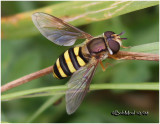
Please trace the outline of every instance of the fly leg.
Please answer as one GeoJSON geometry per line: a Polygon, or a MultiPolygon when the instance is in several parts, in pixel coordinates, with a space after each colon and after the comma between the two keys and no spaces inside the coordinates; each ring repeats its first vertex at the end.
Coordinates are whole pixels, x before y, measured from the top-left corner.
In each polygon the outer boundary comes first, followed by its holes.
{"type": "Polygon", "coordinates": [[[108,58],[109,57],[116,60],[122,60],[112,55],[108,54],[108,58]]]}
{"type": "Polygon", "coordinates": [[[107,63],[106,62],[105,67],[102,62],[101,60],[100,63],[100,64],[102,68],[102,71],[105,71],[107,69],[108,65],[112,65],[113,64],[107,63]]]}
{"type": "Polygon", "coordinates": [[[126,47],[126,46],[121,45],[122,48],[131,48],[131,46],[126,47]]]}

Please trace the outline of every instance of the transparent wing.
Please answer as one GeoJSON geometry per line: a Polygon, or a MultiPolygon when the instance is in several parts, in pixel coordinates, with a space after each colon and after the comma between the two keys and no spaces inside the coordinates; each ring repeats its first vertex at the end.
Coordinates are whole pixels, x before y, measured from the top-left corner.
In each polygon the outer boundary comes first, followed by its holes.
{"type": "Polygon", "coordinates": [[[92,63],[92,61],[87,65],[85,66],[80,68],[79,70],[74,73],[68,83],[69,90],[66,91],[66,105],[67,113],[70,114],[74,113],[79,106],[83,100],[86,94],[89,89],[89,86],[93,76],[96,68],[98,64],[98,61],[97,61],[94,63],[92,63]]]}
{"type": "Polygon", "coordinates": [[[32,19],[35,25],[41,33],[44,36],[49,40],[53,42],[58,45],[69,46],[73,45],[77,39],[90,39],[93,37],[90,34],[86,33],[75,27],[69,24],[58,18],[45,13],[37,12],[32,15],[32,19]]]}

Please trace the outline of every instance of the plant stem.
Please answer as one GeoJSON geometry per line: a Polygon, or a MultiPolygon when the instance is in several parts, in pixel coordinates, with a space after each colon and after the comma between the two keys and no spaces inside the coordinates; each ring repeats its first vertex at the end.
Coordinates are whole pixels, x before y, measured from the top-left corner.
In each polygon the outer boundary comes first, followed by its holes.
{"type": "MultiPolygon", "coordinates": [[[[158,91],[159,89],[159,83],[157,82],[150,82],[146,83],[113,83],[115,84],[110,83],[106,84],[108,83],[98,84],[92,84],[91,83],[90,88],[91,92],[93,90],[104,90],[109,89],[109,90],[113,89],[122,90],[151,90],[158,91]]],[[[43,94],[47,93],[47,96],[52,95],[50,96],[57,95],[61,95],[63,94],[64,96],[66,89],[67,91],[67,87],[66,85],[63,85],[59,86],[53,86],[40,88],[32,89],[21,91],[20,91],[13,93],[9,93],[5,95],[2,95],[1,98],[2,101],[10,100],[20,98],[28,98],[25,96],[31,96],[37,94],[37,93],[40,94],[40,93],[43,94]]],[[[40,95],[43,96],[45,95],[40,95]]]]}
{"type": "Polygon", "coordinates": [[[159,55],[157,54],[143,53],[134,52],[130,52],[120,51],[121,52],[117,52],[119,53],[114,56],[120,59],[129,60],[140,60],[155,61],[159,61],[159,55]]]}
{"type": "Polygon", "coordinates": [[[53,66],[49,66],[51,67],[48,67],[39,71],[35,72],[20,78],[16,80],[10,82],[6,84],[1,87],[1,92],[3,92],[18,86],[28,82],[32,80],[36,79],[47,74],[51,73],[53,68],[53,66]]]}
{"type": "Polygon", "coordinates": [[[29,118],[27,122],[29,123],[33,121],[36,117],[37,119],[37,115],[38,116],[44,111],[48,108],[48,106],[54,105],[52,104],[54,103],[64,95],[62,94],[59,95],[53,96],[44,103],[33,115],[29,118]]]}
{"type": "MultiPolygon", "coordinates": [[[[47,74],[52,73],[53,70],[53,66],[49,66],[51,67],[48,67],[39,71],[35,72],[20,78],[16,80],[10,82],[6,84],[1,87],[1,92],[3,92],[18,86],[28,82],[32,80],[36,79],[42,76],[47,75],[47,74]]],[[[126,60],[142,60],[155,61],[159,61],[159,55],[155,54],[145,53],[129,52],[125,51],[119,51],[115,56],[116,58],[126,60]]]]}

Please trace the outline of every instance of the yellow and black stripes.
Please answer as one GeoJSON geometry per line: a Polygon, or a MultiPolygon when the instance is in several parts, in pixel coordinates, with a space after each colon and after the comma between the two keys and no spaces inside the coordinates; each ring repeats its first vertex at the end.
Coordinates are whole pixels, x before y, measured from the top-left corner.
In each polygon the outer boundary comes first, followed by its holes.
{"type": "Polygon", "coordinates": [[[71,76],[73,72],[74,73],[77,70],[82,66],[83,66],[88,62],[86,58],[85,59],[82,53],[81,48],[82,47],[73,47],[75,48],[71,48],[62,54],[57,60],[53,67],[53,73],[54,77],[59,78],[57,79],[62,79],[66,77],[71,76]]]}
{"type": "Polygon", "coordinates": [[[80,66],[76,58],[76,56],[74,52],[74,49],[72,47],[70,50],[69,48],[69,53],[71,60],[72,63],[75,69],[77,70],[81,67],[80,66]]]}

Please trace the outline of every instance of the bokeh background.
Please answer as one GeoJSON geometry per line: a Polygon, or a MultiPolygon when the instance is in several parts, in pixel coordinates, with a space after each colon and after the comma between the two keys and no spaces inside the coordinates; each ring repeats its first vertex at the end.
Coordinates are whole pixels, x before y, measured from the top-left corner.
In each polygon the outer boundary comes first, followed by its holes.
{"type": "MultiPolygon", "coordinates": [[[[75,114],[70,116],[66,114],[64,97],[60,105],[53,105],[48,108],[40,115],[32,122],[48,123],[55,122],[81,123],[86,122],[90,123],[119,122],[159,122],[159,98],[158,91],[154,91],[116,90],[102,90],[88,93],[85,99],[75,114]],[[113,110],[149,111],[149,116],[114,116],[110,114],[113,110]]],[[[70,47],[66,47],[58,46],[49,41],[39,33],[39,34],[30,37],[10,40],[2,39],[1,46],[1,69],[2,85],[25,75],[47,67],[53,65],[59,55],[70,47]]],[[[159,5],[133,12],[106,20],[92,23],[78,27],[79,28],[95,36],[102,34],[104,31],[109,30],[119,33],[125,31],[124,37],[129,39],[123,43],[126,46],[133,46],[155,42],[159,42],[159,5]]],[[[110,66],[104,73],[99,66],[93,79],[92,83],[128,83],[155,82],[159,82],[159,62],[143,61],[123,61],[107,60],[104,62],[112,62],[114,66],[110,66]]],[[[2,108],[1,115],[2,121],[9,122],[26,122],[32,115],[49,97],[38,97],[34,98],[19,99],[8,101],[3,101],[1,107],[2,108]]],[[[22,2],[15,1],[11,2],[2,1],[1,11],[2,17],[11,16],[18,13],[30,11],[53,4],[59,4],[60,2],[22,2]]],[[[42,87],[58,85],[62,85],[66,83],[68,79],[61,80],[57,80],[52,77],[52,73],[48,75],[35,80],[11,90],[6,92],[6,93],[23,90],[42,87]]]]}

